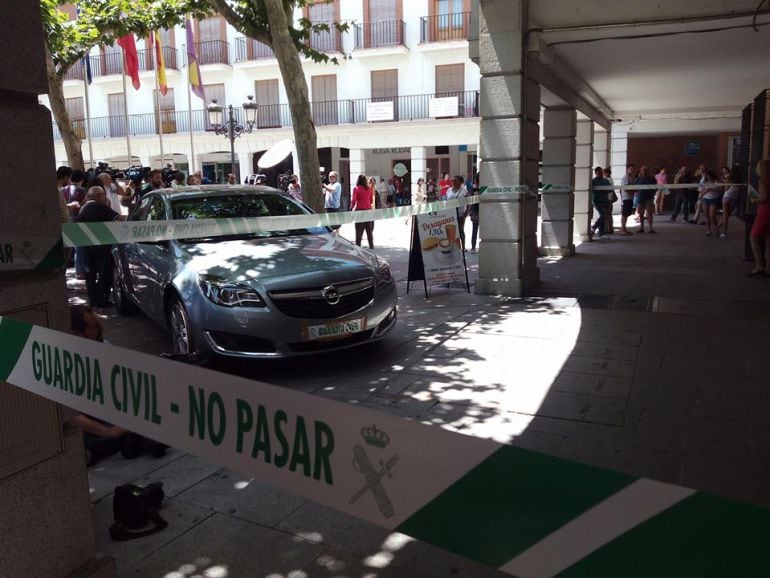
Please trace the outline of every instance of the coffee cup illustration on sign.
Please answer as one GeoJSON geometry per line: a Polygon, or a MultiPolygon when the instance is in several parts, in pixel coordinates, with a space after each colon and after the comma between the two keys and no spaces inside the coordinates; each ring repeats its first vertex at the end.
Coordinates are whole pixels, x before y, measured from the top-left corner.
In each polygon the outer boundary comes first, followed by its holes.
{"type": "Polygon", "coordinates": [[[444,238],[439,241],[438,245],[441,251],[442,255],[447,256],[452,253],[454,247],[454,243],[447,238],[444,238]]]}

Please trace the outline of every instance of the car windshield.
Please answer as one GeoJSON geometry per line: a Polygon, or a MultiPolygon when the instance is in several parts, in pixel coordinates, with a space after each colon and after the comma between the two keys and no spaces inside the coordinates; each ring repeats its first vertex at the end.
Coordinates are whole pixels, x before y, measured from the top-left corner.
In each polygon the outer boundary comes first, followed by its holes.
{"type": "MultiPolygon", "coordinates": [[[[190,197],[171,201],[172,218],[176,220],[243,218],[250,218],[309,214],[308,210],[291,198],[279,194],[262,193],[256,194],[213,195],[190,197]]],[[[183,239],[183,242],[194,242],[226,240],[261,237],[274,237],[328,233],[327,227],[306,228],[207,238],[183,239]]]]}

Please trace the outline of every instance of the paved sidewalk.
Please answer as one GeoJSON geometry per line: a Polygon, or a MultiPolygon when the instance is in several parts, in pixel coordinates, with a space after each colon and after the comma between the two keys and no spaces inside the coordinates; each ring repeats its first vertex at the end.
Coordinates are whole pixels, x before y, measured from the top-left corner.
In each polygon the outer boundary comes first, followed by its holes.
{"type": "MultiPolygon", "coordinates": [[[[396,221],[378,224],[375,233],[386,247],[376,251],[390,259],[400,288],[399,324],[384,342],[307,361],[229,365],[223,369],[282,386],[563,457],[770,506],[770,446],[767,337],[770,333],[770,279],[747,278],[750,266],[742,262],[742,239],[705,238],[702,226],[660,223],[658,236],[637,235],[581,245],[575,258],[540,260],[542,283],[534,297],[518,300],[480,296],[436,287],[427,303],[420,287],[404,295],[408,228],[396,221]]],[[[108,459],[88,471],[100,550],[117,558],[121,575],[154,577],[211,576],[492,576],[498,573],[399,534],[394,534],[178,451],[170,451],[166,458],[108,459]],[[112,520],[111,488],[126,481],[146,482],[164,480],[168,498],[164,514],[171,526],[158,535],[127,543],[111,543],[106,532],[112,520]]],[[[110,342],[156,354],[167,350],[167,336],[142,315],[122,320],[111,315],[105,322],[110,342]]],[[[476,275],[477,255],[468,255],[472,280],[476,275]]]]}

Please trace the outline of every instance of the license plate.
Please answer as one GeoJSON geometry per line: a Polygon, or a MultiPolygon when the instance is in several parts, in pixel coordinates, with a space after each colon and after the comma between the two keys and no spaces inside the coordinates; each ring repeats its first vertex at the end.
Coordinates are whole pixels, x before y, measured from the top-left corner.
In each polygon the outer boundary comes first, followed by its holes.
{"type": "Polygon", "coordinates": [[[361,318],[349,319],[340,321],[316,325],[307,325],[305,332],[305,336],[306,340],[313,340],[336,339],[348,336],[365,330],[366,326],[365,318],[361,318]]]}

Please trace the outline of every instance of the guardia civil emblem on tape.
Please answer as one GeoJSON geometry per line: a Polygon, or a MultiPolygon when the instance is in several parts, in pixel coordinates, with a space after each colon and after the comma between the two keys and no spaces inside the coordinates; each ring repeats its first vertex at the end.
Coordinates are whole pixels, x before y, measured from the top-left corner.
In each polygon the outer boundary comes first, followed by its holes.
{"type": "Polygon", "coordinates": [[[548,577],[765,576],[770,568],[770,510],[705,494],[688,488],[627,475],[465,435],[359,407],[143,354],[0,317],[0,383],[0,388],[16,386],[288,490],[392,530],[398,531],[522,578],[548,577]]]}

